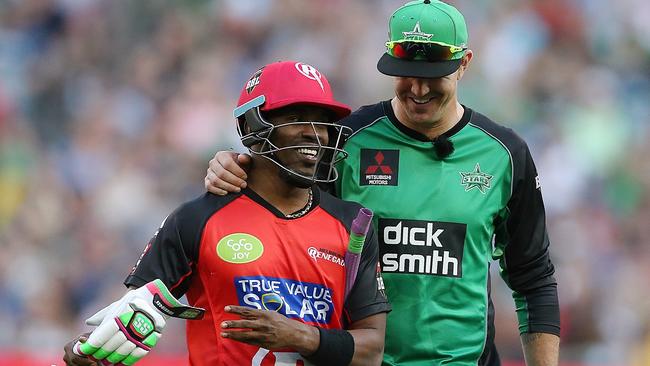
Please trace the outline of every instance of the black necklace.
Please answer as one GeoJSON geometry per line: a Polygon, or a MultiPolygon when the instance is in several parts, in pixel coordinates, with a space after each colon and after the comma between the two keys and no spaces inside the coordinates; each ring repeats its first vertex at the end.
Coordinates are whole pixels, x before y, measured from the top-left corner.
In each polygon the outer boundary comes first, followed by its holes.
{"type": "Polygon", "coordinates": [[[309,188],[308,202],[307,203],[302,209],[286,215],[285,217],[289,219],[293,219],[298,218],[303,216],[309,212],[312,206],[313,200],[313,195],[312,190],[313,189],[309,188]]]}

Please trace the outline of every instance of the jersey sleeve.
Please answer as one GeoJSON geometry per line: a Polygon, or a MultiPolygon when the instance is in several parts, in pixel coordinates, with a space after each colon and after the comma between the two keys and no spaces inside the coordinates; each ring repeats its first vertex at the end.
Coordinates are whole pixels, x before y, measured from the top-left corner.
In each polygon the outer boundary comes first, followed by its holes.
{"type": "Polygon", "coordinates": [[[146,247],[130,273],[124,282],[125,285],[139,287],[155,279],[160,279],[169,288],[173,295],[179,297],[183,295],[187,289],[197,258],[197,251],[198,243],[182,234],[182,225],[179,209],[166,218],[146,247]]]}
{"type": "Polygon", "coordinates": [[[559,335],[560,327],[557,283],[554,277],[554,267],[549,254],[549,240],[546,225],[544,206],[537,172],[528,147],[522,141],[518,149],[512,152],[513,169],[511,198],[496,220],[495,259],[499,259],[502,277],[512,290],[516,306],[520,332],[525,333],[541,332],[559,335]]]}
{"type": "Polygon", "coordinates": [[[345,305],[348,324],[375,314],[385,312],[389,312],[391,309],[385,294],[383,282],[378,261],[378,247],[377,238],[372,227],[366,238],[361,256],[357,277],[345,305]]]}

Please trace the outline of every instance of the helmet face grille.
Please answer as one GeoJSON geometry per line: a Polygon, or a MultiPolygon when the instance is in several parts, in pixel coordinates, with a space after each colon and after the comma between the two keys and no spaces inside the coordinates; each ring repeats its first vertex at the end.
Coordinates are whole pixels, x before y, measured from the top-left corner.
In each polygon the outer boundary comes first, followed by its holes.
{"type": "Polygon", "coordinates": [[[352,130],[348,127],[326,122],[298,121],[274,125],[263,118],[258,107],[249,109],[244,115],[245,118],[239,121],[238,130],[243,145],[247,147],[252,154],[266,158],[303,185],[312,185],[316,183],[328,183],[333,182],[339,177],[334,165],[345,158],[349,155],[343,148],[346,140],[352,130]],[[296,150],[299,149],[316,149],[319,159],[317,167],[312,175],[306,175],[289,168],[278,158],[276,153],[287,150],[296,150]],[[274,131],[286,127],[296,125],[309,125],[313,130],[316,137],[315,144],[295,144],[284,146],[278,146],[271,141],[274,131]],[[326,126],[328,133],[328,144],[324,145],[316,133],[316,126],[326,126]],[[244,133],[246,125],[251,132],[244,133]]]}

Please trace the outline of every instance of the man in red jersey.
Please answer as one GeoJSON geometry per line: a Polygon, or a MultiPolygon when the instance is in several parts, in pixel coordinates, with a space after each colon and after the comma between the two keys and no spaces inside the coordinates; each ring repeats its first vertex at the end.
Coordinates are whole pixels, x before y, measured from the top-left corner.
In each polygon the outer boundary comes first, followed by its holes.
{"type": "Polygon", "coordinates": [[[125,281],[130,290],[125,296],[89,319],[87,323],[98,327],[86,338],[66,344],[64,360],[67,365],[110,364],[131,365],[146,355],[155,344],[169,316],[194,319],[186,323],[190,365],[380,365],[383,352],[386,314],[390,309],[379,278],[377,240],[372,228],[366,237],[356,280],[348,297],[344,298],[346,275],[344,259],[353,219],[362,206],[340,200],[319,189],[315,183],[335,181],[337,175],[332,164],[346,153],[342,149],[347,130],[334,122],[350,114],[350,108],[334,99],[327,79],[314,67],[300,62],[287,61],[267,65],[253,74],[243,89],[234,113],[242,141],[253,155],[247,190],[223,196],[208,193],[181,206],[166,218],[125,281]],[[176,299],[185,294],[192,306],[183,305],[176,299]]]}

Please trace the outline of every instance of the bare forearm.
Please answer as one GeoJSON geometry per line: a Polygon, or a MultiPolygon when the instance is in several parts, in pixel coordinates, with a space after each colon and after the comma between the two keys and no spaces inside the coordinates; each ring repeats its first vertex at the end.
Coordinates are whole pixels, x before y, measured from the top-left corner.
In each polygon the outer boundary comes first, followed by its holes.
{"type": "Polygon", "coordinates": [[[382,361],[384,348],[384,333],[376,329],[357,329],[353,330],[349,330],[355,341],[355,349],[353,358],[350,364],[351,366],[380,365],[382,361]]]}
{"type": "Polygon", "coordinates": [[[523,333],[521,337],[526,365],[529,366],[557,366],[559,357],[559,344],[560,340],[558,336],[546,333],[523,333]]]}

